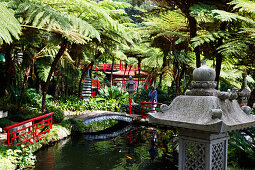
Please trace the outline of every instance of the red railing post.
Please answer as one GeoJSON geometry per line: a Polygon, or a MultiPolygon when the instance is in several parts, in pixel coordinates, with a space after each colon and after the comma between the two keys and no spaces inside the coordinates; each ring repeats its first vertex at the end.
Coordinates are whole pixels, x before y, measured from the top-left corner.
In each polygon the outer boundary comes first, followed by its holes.
{"type": "Polygon", "coordinates": [[[50,129],[52,129],[53,117],[52,115],[54,114],[53,112],[41,116],[18,123],[4,128],[5,131],[7,131],[7,138],[8,146],[12,145],[14,140],[19,140],[20,142],[16,144],[19,145],[23,143],[26,143],[28,146],[28,143],[32,144],[31,139],[37,141],[45,137],[44,133],[45,134],[50,132],[50,129]],[[19,127],[18,130],[11,132],[10,133],[10,129],[16,128],[14,127],[19,127]],[[44,130],[44,126],[45,127],[48,126],[49,128],[48,130],[44,130]],[[38,128],[40,130],[41,130],[37,135],[37,132],[38,128]],[[22,140],[22,136],[26,137],[24,138],[26,139],[22,140]],[[36,123],[34,122],[38,120],[40,120],[40,121],[36,123]],[[28,123],[32,123],[32,125],[27,125],[28,123]],[[22,134],[15,135],[18,133],[18,132],[22,134]],[[25,125],[24,127],[20,127],[23,125],[25,125]],[[51,118],[46,118],[49,117],[51,118]],[[30,133],[30,137],[29,135],[30,133]]]}
{"type": "Polygon", "coordinates": [[[147,111],[154,111],[154,109],[152,109],[153,105],[157,105],[156,108],[158,108],[159,113],[160,111],[160,106],[164,103],[160,103],[148,102],[140,102],[142,105],[142,117],[147,117],[147,111]]]}
{"type": "Polygon", "coordinates": [[[129,98],[129,111],[131,115],[132,106],[131,105],[131,98],[129,98]]]}

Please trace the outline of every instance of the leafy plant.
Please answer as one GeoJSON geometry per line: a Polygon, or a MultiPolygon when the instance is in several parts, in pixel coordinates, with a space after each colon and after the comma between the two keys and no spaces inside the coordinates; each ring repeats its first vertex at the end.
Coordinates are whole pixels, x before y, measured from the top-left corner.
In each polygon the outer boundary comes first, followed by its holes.
{"type": "Polygon", "coordinates": [[[65,120],[61,122],[61,125],[67,128],[67,129],[71,130],[72,133],[83,133],[85,129],[85,125],[83,124],[82,120],[77,120],[73,118],[71,118],[66,120],[65,120]]]}
{"type": "Polygon", "coordinates": [[[53,117],[53,123],[59,123],[64,120],[64,111],[63,111],[60,109],[54,106],[48,106],[46,109],[46,111],[47,113],[54,112],[53,117]]]}
{"type": "Polygon", "coordinates": [[[3,128],[11,125],[14,124],[12,121],[7,118],[1,118],[0,121],[0,127],[3,128]]]}

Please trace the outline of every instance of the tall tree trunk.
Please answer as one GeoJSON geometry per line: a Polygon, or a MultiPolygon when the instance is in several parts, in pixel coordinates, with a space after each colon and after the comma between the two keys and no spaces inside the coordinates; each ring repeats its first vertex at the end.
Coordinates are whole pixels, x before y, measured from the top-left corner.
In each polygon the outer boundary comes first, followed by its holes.
{"type": "Polygon", "coordinates": [[[179,96],[180,86],[179,81],[180,77],[179,73],[180,69],[179,68],[179,64],[177,67],[177,71],[176,84],[176,96],[179,96]]]}
{"type": "MultiPolygon", "coordinates": [[[[123,76],[123,81],[122,82],[125,82],[125,75],[127,68],[127,63],[125,63],[125,70],[123,76]]],[[[122,91],[123,89],[123,83],[122,84],[122,91]]],[[[124,85],[125,85],[125,84],[124,83],[124,85]]]]}
{"type": "Polygon", "coordinates": [[[49,85],[50,85],[50,80],[54,71],[55,71],[56,67],[57,64],[59,60],[64,53],[66,49],[67,48],[69,43],[68,42],[65,38],[60,46],[61,47],[56,56],[54,59],[53,63],[51,64],[51,68],[48,76],[43,90],[42,99],[42,111],[43,115],[45,112],[46,101],[46,97],[49,85]]]}
{"type": "MultiPolygon", "coordinates": [[[[216,89],[220,88],[219,87],[219,81],[221,68],[222,64],[223,56],[222,54],[218,53],[216,57],[216,66],[215,70],[216,72],[216,76],[215,80],[217,83],[216,89]]],[[[228,23],[225,22],[221,23],[220,29],[221,31],[225,31],[226,29],[227,24],[228,23]]],[[[221,37],[218,41],[217,47],[218,45],[218,47],[222,45],[223,44],[223,40],[221,37]]]]}
{"type": "Polygon", "coordinates": [[[4,91],[5,95],[8,95],[8,89],[10,85],[12,80],[15,76],[14,77],[15,73],[15,65],[11,57],[11,55],[12,45],[11,45],[4,43],[2,47],[3,47],[2,50],[5,56],[5,75],[6,73],[5,80],[5,89],[4,91]]]}
{"type": "MultiPolygon", "coordinates": [[[[190,39],[196,36],[197,36],[197,23],[194,17],[193,17],[188,14],[187,17],[189,23],[190,33],[190,39]]],[[[200,67],[201,63],[200,54],[199,47],[195,47],[197,48],[194,48],[194,51],[196,55],[196,66],[197,68],[200,67]]]]}
{"type": "Polygon", "coordinates": [[[184,89],[182,93],[183,96],[190,85],[193,79],[193,76],[190,76],[190,78],[184,89]]]}
{"type": "Polygon", "coordinates": [[[164,73],[163,69],[164,71],[164,69],[167,65],[167,54],[168,53],[164,52],[163,60],[163,64],[161,70],[160,78],[158,86],[158,88],[161,88],[163,75],[164,73]]]}
{"type": "Polygon", "coordinates": [[[29,77],[30,70],[32,66],[30,65],[26,68],[25,72],[24,77],[22,88],[22,89],[19,99],[17,110],[18,111],[19,111],[22,104],[23,96],[24,96],[24,92],[28,79],[28,75],[29,77]]]}
{"type": "Polygon", "coordinates": [[[128,74],[128,78],[129,77],[132,66],[131,64],[130,66],[128,74]]]}
{"type": "Polygon", "coordinates": [[[59,88],[59,75],[57,75],[57,78],[55,86],[54,99],[54,103],[57,103],[58,94],[59,88]]]}
{"type": "Polygon", "coordinates": [[[217,84],[216,89],[220,88],[219,87],[219,80],[221,68],[223,56],[220,54],[219,53],[216,57],[216,66],[215,70],[216,72],[216,76],[215,81],[217,81],[217,84]]]}
{"type": "Polygon", "coordinates": [[[63,75],[61,77],[61,92],[64,96],[65,92],[65,81],[63,75]]]}
{"type": "Polygon", "coordinates": [[[255,87],[251,92],[250,96],[248,100],[247,106],[248,106],[253,109],[253,105],[255,101],[255,87]]]}
{"type": "Polygon", "coordinates": [[[113,72],[114,62],[114,56],[112,59],[111,73],[111,88],[113,84],[113,74],[112,76],[113,72]]]}

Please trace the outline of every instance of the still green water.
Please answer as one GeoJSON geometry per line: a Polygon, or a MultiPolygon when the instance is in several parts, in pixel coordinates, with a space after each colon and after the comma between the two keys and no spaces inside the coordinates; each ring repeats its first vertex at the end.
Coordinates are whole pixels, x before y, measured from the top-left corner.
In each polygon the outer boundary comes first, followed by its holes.
{"type": "Polygon", "coordinates": [[[131,130],[117,137],[106,140],[87,140],[88,136],[83,135],[77,136],[73,136],[52,146],[39,151],[37,154],[37,162],[35,170],[90,170],[100,169],[105,170],[111,169],[122,170],[128,169],[133,170],[151,170],[178,169],[177,167],[178,161],[176,151],[172,148],[176,148],[176,144],[173,132],[160,130],[147,127],[132,127],[131,130]]]}

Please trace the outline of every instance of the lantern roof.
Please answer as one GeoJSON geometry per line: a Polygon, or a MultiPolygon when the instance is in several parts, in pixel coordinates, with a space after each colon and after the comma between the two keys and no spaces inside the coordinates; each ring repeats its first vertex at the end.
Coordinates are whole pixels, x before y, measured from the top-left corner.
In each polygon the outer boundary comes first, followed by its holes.
{"type": "Polygon", "coordinates": [[[240,107],[236,99],[238,96],[235,88],[231,91],[225,92],[221,92],[215,89],[216,83],[214,80],[216,75],[214,70],[206,66],[205,61],[200,68],[196,68],[193,72],[193,80],[192,85],[193,89],[188,92],[187,95],[183,95],[176,97],[173,101],[167,108],[160,112],[153,112],[149,113],[149,122],[173,127],[191,129],[209,132],[212,133],[220,133],[227,132],[250,127],[255,125],[255,115],[250,114],[251,110],[248,106],[244,106],[240,107]]]}

